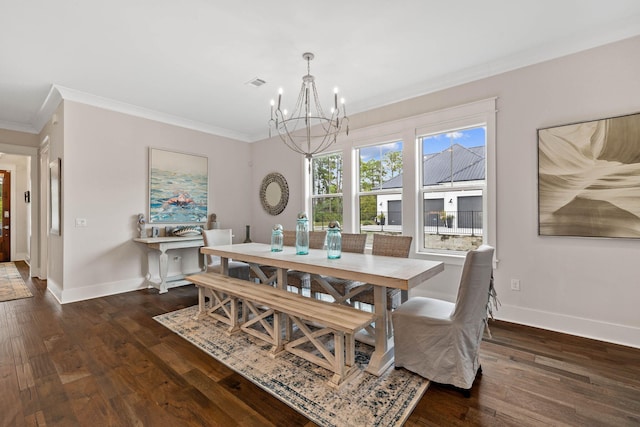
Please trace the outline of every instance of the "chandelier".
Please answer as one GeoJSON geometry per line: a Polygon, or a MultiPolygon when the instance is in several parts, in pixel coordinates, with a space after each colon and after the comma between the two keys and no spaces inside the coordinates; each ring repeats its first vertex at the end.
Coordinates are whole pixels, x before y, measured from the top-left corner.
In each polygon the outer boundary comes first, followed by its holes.
{"type": "Polygon", "coordinates": [[[307,52],[302,55],[303,59],[307,61],[307,74],[302,77],[302,86],[295,106],[289,115],[287,109],[282,109],[282,88],[279,89],[277,104],[275,100],[271,100],[271,118],[269,122],[269,137],[275,129],[283,142],[292,150],[303,155],[309,160],[315,155],[326,150],[333,144],[344,125],[348,136],[348,119],[345,108],[344,97],[338,103],[338,88],[334,89],[333,105],[329,117],[325,114],[319,101],[314,76],[310,74],[310,61],[314,59],[314,54],[307,52]]]}

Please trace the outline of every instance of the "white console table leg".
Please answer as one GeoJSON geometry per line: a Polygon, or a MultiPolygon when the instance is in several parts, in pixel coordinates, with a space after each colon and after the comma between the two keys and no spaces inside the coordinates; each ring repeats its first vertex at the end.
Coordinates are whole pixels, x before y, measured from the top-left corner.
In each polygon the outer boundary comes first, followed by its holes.
{"type": "Polygon", "coordinates": [[[159,272],[161,281],[160,286],[159,292],[160,294],[168,292],[167,285],[167,281],[166,281],[168,273],[168,254],[166,253],[166,249],[160,251],[161,252],[159,256],[159,267],[160,271],[159,272]]]}

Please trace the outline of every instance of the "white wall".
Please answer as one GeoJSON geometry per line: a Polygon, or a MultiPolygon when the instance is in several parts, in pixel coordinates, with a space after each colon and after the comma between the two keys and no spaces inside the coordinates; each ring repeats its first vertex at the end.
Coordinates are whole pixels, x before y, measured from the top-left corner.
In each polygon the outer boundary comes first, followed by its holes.
{"type": "MultiPolygon", "coordinates": [[[[620,42],[394,104],[350,117],[352,132],[373,125],[497,96],[497,218],[497,247],[500,260],[495,275],[501,305],[497,318],[578,335],[640,347],[640,311],[636,308],[640,297],[640,276],[635,264],[640,257],[640,244],[637,240],[552,237],[540,237],[537,233],[537,128],[640,112],[640,36],[620,42]],[[521,292],[510,291],[510,278],[521,280],[521,292]]],[[[251,184],[253,217],[257,237],[266,242],[270,225],[278,221],[285,226],[295,224],[295,212],[304,207],[302,202],[304,170],[301,159],[274,138],[252,144],[251,151],[255,165],[251,184]],[[287,178],[293,197],[285,212],[277,217],[271,217],[259,208],[257,190],[263,177],[270,171],[280,171],[287,178]]],[[[431,295],[454,300],[461,263],[457,261],[446,265],[446,272],[424,284],[412,294],[431,295]]],[[[409,227],[404,234],[414,234],[409,227]]],[[[348,147],[344,140],[340,148],[348,147]]]]}
{"type": "MultiPolygon", "coordinates": [[[[215,212],[224,227],[233,229],[237,241],[244,237],[244,225],[250,223],[249,196],[246,192],[250,185],[249,144],[73,102],[64,101],[63,203],[63,227],[64,251],[61,302],[67,302],[136,289],[143,286],[147,265],[146,247],[132,240],[137,234],[136,224],[137,214],[143,212],[148,219],[148,148],[152,147],[207,156],[209,160],[209,212],[215,212]],[[75,227],[75,218],[87,219],[87,227],[75,227]]],[[[183,258],[186,263],[197,262],[184,257],[199,257],[195,251],[185,251],[183,258]]]]}

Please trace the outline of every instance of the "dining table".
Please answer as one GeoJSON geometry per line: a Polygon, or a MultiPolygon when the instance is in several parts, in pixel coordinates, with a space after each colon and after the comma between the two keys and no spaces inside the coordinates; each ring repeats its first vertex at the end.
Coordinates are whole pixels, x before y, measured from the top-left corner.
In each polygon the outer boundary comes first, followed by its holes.
{"type": "Polygon", "coordinates": [[[374,325],[374,349],[366,371],[378,376],[388,369],[394,361],[393,339],[387,327],[388,320],[387,303],[387,288],[394,288],[407,291],[423,283],[444,270],[444,264],[440,262],[411,258],[401,258],[367,254],[343,252],[339,259],[328,259],[326,250],[316,249],[309,249],[308,254],[298,256],[294,247],[285,246],[281,252],[272,252],[269,244],[251,242],[247,243],[217,246],[205,246],[200,249],[201,253],[221,257],[222,274],[228,274],[228,263],[230,259],[246,262],[259,277],[265,277],[259,266],[268,266],[276,269],[276,287],[287,290],[287,271],[292,270],[306,273],[320,277],[331,277],[373,285],[374,299],[373,311],[376,317],[374,325]]]}

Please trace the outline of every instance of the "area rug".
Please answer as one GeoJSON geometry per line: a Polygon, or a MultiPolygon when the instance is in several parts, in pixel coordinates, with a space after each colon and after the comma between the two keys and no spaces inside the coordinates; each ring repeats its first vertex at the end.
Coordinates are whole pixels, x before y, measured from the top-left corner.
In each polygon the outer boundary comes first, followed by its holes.
{"type": "Polygon", "coordinates": [[[32,297],[33,295],[23,280],[14,263],[10,262],[6,262],[4,263],[0,263],[0,302],[24,298],[32,297]]]}
{"type": "MultiPolygon", "coordinates": [[[[196,306],[153,317],[159,322],[299,412],[320,426],[350,427],[355,426],[401,426],[429,386],[428,380],[404,370],[389,369],[379,377],[363,372],[339,390],[334,390],[327,385],[331,372],[294,355],[287,353],[274,359],[268,356],[269,345],[247,334],[242,333],[226,336],[223,325],[206,316],[199,320],[192,319],[197,312],[196,306]]],[[[373,348],[359,342],[356,351],[356,362],[362,370],[366,365],[373,348]]]]}

